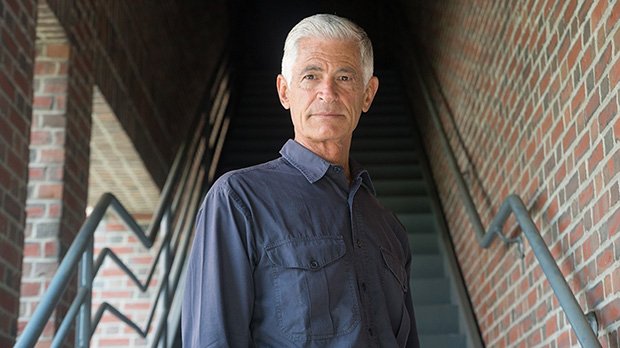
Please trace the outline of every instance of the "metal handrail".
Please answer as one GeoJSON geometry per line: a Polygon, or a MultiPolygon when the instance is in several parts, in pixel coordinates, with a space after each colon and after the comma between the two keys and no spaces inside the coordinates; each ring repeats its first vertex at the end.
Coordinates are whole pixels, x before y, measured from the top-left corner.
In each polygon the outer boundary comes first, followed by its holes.
{"type": "Polygon", "coordinates": [[[578,340],[583,347],[602,347],[595,334],[598,329],[598,324],[595,313],[591,312],[584,314],[576,299],[539,232],[522,200],[519,196],[512,194],[507,197],[486,232],[484,228],[457,162],[453,151],[423,77],[414,51],[410,57],[422,92],[430,113],[432,121],[439,135],[440,141],[447,156],[448,163],[458,188],[470,221],[479,244],[483,248],[488,248],[497,236],[506,242],[517,242],[523,258],[523,250],[521,238],[507,238],[503,236],[502,231],[507,219],[513,214],[526,237],[548,281],[565,313],[567,318],[576,334],[578,340]]]}
{"type": "MultiPolygon", "coordinates": [[[[153,218],[146,231],[142,230],[134,219],[118,200],[110,193],[103,194],[91,214],[83,224],[60,264],[46,292],[13,348],[34,347],[52,313],[60,301],[75,273],[79,270],[78,291],[54,337],[51,347],[61,347],[73,324],[77,319],[76,347],[87,347],[99,321],[106,310],[130,326],[143,337],[147,337],[159,300],[163,302],[163,308],[151,342],[152,347],[161,344],[167,347],[167,319],[186,261],[194,217],[206,189],[205,174],[211,161],[212,153],[215,149],[206,142],[212,137],[224,137],[226,131],[203,113],[198,115],[192,123],[186,139],[178,150],[163,188],[153,218]],[[91,318],[92,283],[96,274],[106,257],[111,258],[143,292],[147,290],[158,262],[162,259],[164,271],[144,330],[107,302],[101,304],[94,318],[91,318]],[[151,249],[159,235],[162,240],[145,281],[141,282],[111,249],[103,248],[95,263],[93,259],[95,231],[109,208],[113,209],[118,217],[146,248],[151,249]]],[[[228,102],[230,71],[229,61],[227,53],[222,59],[218,70],[211,84],[212,88],[206,98],[211,109],[223,114],[228,102]]]]}

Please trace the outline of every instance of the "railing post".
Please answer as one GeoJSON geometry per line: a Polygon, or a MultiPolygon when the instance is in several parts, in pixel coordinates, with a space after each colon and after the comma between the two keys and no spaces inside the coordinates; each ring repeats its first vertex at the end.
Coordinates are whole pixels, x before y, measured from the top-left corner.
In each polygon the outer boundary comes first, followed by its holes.
{"type": "MultiPolygon", "coordinates": [[[[169,290],[169,277],[166,270],[170,269],[171,259],[170,246],[171,236],[168,235],[171,233],[171,223],[170,219],[171,213],[171,209],[169,206],[165,211],[162,219],[161,228],[161,235],[164,245],[163,244],[162,259],[163,277],[160,281],[164,282],[160,296],[163,296],[162,303],[162,307],[164,310],[161,314],[171,305],[169,290]]],[[[166,318],[160,318],[167,323],[164,325],[163,332],[159,339],[158,348],[167,348],[168,344],[167,340],[168,336],[168,327],[166,318]]]]}
{"type": "Polygon", "coordinates": [[[76,347],[81,348],[86,348],[90,346],[91,330],[91,317],[93,269],[94,241],[92,233],[87,241],[87,245],[84,252],[83,251],[79,268],[78,283],[79,288],[86,288],[86,296],[80,307],[76,325],[76,347]]]}

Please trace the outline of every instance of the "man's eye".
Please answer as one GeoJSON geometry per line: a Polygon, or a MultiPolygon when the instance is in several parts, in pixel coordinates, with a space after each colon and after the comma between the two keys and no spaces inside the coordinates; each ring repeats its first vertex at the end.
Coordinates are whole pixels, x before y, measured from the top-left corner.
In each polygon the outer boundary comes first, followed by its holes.
{"type": "Polygon", "coordinates": [[[315,79],[315,75],[312,75],[311,74],[303,76],[303,79],[306,80],[313,80],[315,79]]]}
{"type": "Polygon", "coordinates": [[[351,79],[351,77],[347,76],[341,76],[340,79],[342,81],[350,81],[351,79]]]}

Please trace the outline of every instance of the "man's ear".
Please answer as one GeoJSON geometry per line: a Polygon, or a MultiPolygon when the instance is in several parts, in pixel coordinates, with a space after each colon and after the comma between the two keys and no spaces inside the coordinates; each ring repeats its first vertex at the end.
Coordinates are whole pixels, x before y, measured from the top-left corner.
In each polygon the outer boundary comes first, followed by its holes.
{"type": "Polygon", "coordinates": [[[364,93],[362,109],[363,112],[367,112],[369,109],[375,96],[378,89],[379,83],[379,79],[375,76],[373,76],[369,81],[366,86],[364,93]]]}
{"type": "Polygon", "coordinates": [[[279,74],[277,77],[277,82],[276,80],[278,94],[280,101],[283,107],[288,110],[290,108],[290,104],[288,96],[288,85],[286,80],[283,75],[279,74]]]}

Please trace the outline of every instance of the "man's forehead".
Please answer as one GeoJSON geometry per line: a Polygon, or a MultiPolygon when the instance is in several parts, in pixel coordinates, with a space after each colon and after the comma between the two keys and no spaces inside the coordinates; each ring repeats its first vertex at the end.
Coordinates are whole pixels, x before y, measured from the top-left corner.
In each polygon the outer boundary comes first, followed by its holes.
{"type": "Polygon", "coordinates": [[[350,40],[323,38],[301,38],[298,47],[298,54],[296,64],[298,69],[307,70],[322,70],[326,64],[335,64],[337,70],[348,70],[353,71],[361,68],[361,59],[359,50],[355,41],[350,40]]]}
{"type": "Polygon", "coordinates": [[[315,37],[310,36],[306,37],[301,37],[297,42],[298,49],[300,47],[314,46],[316,47],[323,46],[336,45],[344,48],[351,49],[359,54],[359,47],[356,41],[350,39],[346,39],[323,37],[315,37]]]}

